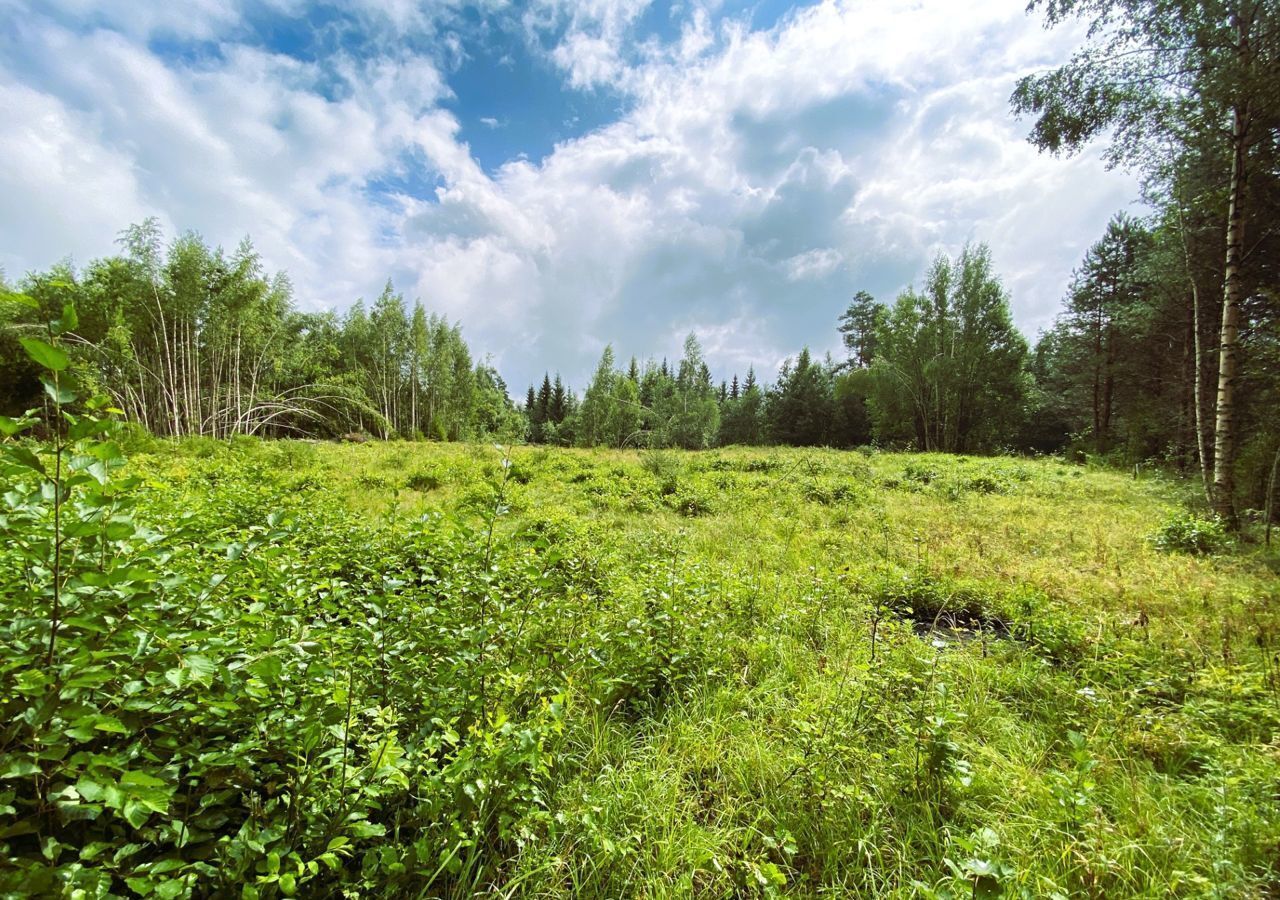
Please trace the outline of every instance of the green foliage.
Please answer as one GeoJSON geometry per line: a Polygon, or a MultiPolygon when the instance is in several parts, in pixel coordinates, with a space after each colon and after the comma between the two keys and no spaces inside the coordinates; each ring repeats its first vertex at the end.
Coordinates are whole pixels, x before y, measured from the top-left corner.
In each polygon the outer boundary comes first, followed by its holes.
{"type": "MultiPolygon", "coordinates": [[[[1036,0],[1028,10],[1042,9],[1050,26],[1079,18],[1086,26],[1083,43],[1064,65],[1020,78],[1010,101],[1015,112],[1034,116],[1029,140],[1051,153],[1075,153],[1097,138],[1107,137],[1106,159],[1140,173],[1145,197],[1155,210],[1152,235],[1120,218],[1089,254],[1071,289],[1067,313],[1047,338],[1045,375],[1071,392],[1047,390],[1049,417],[1101,453],[1126,443],[1118,454],[1132,462],[1157,457],[1199,469],[1207,500],[1230,527],[1238,525],[1237,452],[1275,419],[1277,304],[1271,302],[1280,242],[1270,228],[1280,201],[1277,130],[1280,112],[1280,7],[1271,2],[1162,0],[1036,0]]],[[[1247,484],[1247,505],[1261,506],[1262,488],[1247,484]]]]}
{"type": "Polygon", "coordinates": [[[862,369],[870,367],[876,357],[878,346],[878,334],[883,326],[887,310],[867,291],[860,291],[855,294],[845,312],[840,316],[838,329],[852,365],[862,369]]]}
{"type": "MultiPolygon", "coordinates": [[[[479,893],[549,896],[1048,896],[1192,893],[1205,883],[1245,896],[1275,879],[1275,761],[1265,748],[1280,730],[1270,658],[1277,648],[1274,579],[1247,557],[1165,556],[1135,537],[1178,488],[1049,462],[807,450],[617,451],[475,446],[193,440],[144,447],[122,462],[112,415],[79,397],[44,444],[21,438],[41,414],[2,421],[0,542],[0,696],[6,723],[0,748],[0,892],[14,895],[473,896],[479,893]]],[[[51,371],[55,395],[71,388],[51,371]]]]}
{"type": "Polygon", "coordinates": [[[443,482],[439,474],[433,471],[418,471],[409,476],[405,483],[407,487],[413,490],[422,491],[429,491],[438,489],[443,482]]]}
{"type": "Polygon", "coordinates": [[[124,231],[123,255],[94,261],[81,273],[65,265],[24,280],[25,294],[4,293],[6,300],[24,296],[25,301],[0,304],[0,412],[15,413],[39,399],[38,370],[73,371],[81,384],[98,384],[132,423],[160,436],[331,435],[366,429],[379,436],[431,437],[454,440],[479,436],[516,437],[524,431],[523,419],[508,397],[505,384],[489,364],[474,364],[459,327],[417,305],[411,313],[389,282],[368,311],[358,301],[344,317],[297,312],[286,276],[268,277],[248,240],[229,254],[188,232],[165,246],[157,223],[151,219],[124,231]],[[28,333],[60,313],[59,330],[77,338],[57,348],[28,333]]]}
{"type": "MultiPolygon", "coordinates": [[[[1151,403],[1151,390],[1137,388],[1146,380],[1141,369],[1150,365],[1148,353],[1139,352],[1145,340],[1163,340],[1150,332],[1168,327],[1157,308],[1169,301],[1165,294],[1151,289],[1149,267],[1153,251],[1151,233],[1123,213],[1112,219],[1103,238],[1090,248],[1069,289],[1066,309],[1057,320],[1053,339],[1043,340],[1045,354],[1041,385],[1054,397],[1055,404],[1070,431],[1096,454],[1111,452],[1123,430],[1136,431],[1142,409],[1151,403]]],[[[1141,440],[1136,433],[1125,437],[1141,440]]]]}
{"type": "Polygon", "coordinates": [[[792,365],[789,359],[784,365],[779,377],[779,381],[769,399],[768,410],[769,433],[775,442],[798,446],[817,446],[827,442],[834,411],[830,372],[812,361],[809,351],[805,347],[792,365]]]}
{"type": "MultiPolygon", "coordinates": [[[[722,412],[717,443],[722,446],[739,445],[758,445],[764,443],[765,433],[765,395],[755,380],[754,371],[749,370],[745,385],[730,393],[722,405],[722,412]]],[[[737,388],[737,375],[734,375],[734,383],[737,388]]]]}
{"type": "Polygon", "coordinates": [[[612,347],[607,345],[578,412],[576,440],[583,445],[619,447],[635,442],[640,432],[643,409],[639,402],[638,384],[614,369],[614,357],[612,347]]]}
{"type": "Polygon", "coordinates": [[[1206,518],[1190,512],[1183,512],[1173,516],[1151,535],[1151,541],[1154,547],[1165,552],[1180,552],[1194,554],[1209,554],[1221,551],[1227,544],[1228,539],[1226,529],[1222,522],[1214,516],[1206,518]]]}
{"type": "Polygon", "coordinates": [[[899,297],[883,321],[877,338],[878,354],[872,368],[871,408],[877,435],[884,440],[912,440],[920,450],[959,452],[994,448],[1004,436],[1014,433],[1020,425],[1028,385],[1026,341],[1013,326],[1008,297],[994,272],[989,249],[982,245],[965,249],[955,262],[939,255],[929,273],[922,293],[908,290],[899,297]]]}

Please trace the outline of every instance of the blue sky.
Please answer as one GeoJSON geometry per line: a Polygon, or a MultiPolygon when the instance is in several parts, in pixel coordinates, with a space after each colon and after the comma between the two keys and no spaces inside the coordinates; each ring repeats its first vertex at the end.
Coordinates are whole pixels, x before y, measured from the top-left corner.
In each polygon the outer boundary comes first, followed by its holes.
{"type": "Polygon", "coordinates": [[[855,291],[866,288],[887,301],[923,273],[932,255],[986,240],[1011,293],[1016,322],[1031,336],[1052,319],[1071,269],[1111,216],[1138,196],[1132,177],[1104,169],[1095,151],[1066,161],[1036,155],[1006,105],[1017,76],[1063,61],[1081,35],[1065,29],[1047,33],[1018,0],[845,0],[795,4],[769,0],[478,0],[184,0],[0,0],[0,197],[0,266],[9,280],[69,256],[79,264],[111,251],[124,225],[154,214],[172,235],[189,229],[228,247],[250,234],[269,269],[289,272],[300,308],[339,309],[376,294],[389,276],[402,292],[461,322],[474,350],[489,354],[517,394],[551,367],[580,387],[607,342],[620,357],[678,355],[684,334],[697,332],[718,376],[754,367],[767,377],[804,344],[820,353],[838,348],[834,320],[855,291]]]}

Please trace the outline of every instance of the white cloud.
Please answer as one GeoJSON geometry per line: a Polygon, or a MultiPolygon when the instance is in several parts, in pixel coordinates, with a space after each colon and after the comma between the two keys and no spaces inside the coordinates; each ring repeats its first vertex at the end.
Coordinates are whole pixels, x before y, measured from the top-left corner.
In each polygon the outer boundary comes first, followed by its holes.
{"type": "Polygon", "coordinates": [[[110,240],[122,223],[143,218],[151,210],[139,200],[138,174],[130,155],[105,147],[90,123],[81,122],[58,99],[18,84],[0,83],[0,107],[7,111],[8,125],[0,131],[0,191],[7,212],[0,216],[0,269],[15,278],[37,263],[45,265],[73,249],[89,247],[100,253],[110,249],[110,240]]]}
{"type": "Polygon", "coordinates": [[[563,27],[564,33],[549,55],[554,63],[567,73],[570,85],[579,88],[591,88],[617,82],[627,70],[625,47],[630,29],[650,4],[652,0],[543,0],[531,4],[523,19],[533,44],[539,45],[543,34],[563,27]]]}
{"type": "Polygon", "coordinates": [[[44,0],[45,10],[91,27],[109,27],[135,39],[145,39],[156,36],[210,39],[239,21],[239,4],[230,0],[186,0],[182,3],[152,2],[145,0],[44,0]]]}
{"type": "Polygon", "coordinates": [[[823,278],[835,271],[843,261],[843,255],[837,250],[828,247],[806,251],[789,258],[783,263],[788,281],[799,281],[823,278]]]}

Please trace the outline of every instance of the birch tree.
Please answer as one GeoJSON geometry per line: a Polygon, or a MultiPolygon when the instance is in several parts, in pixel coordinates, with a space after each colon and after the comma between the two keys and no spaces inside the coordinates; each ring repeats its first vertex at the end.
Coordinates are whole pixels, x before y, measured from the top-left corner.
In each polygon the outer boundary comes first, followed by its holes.
{"type": "Polygon", "coordinates": [[[1043,10],[1049,27],[1077,17],[1089,23],[1087,42],[1068,63],[1049,72],[1021,78],[1011,100],[1015,112],[1036,116],[1030,139],[1039,148],[1055,153],[1074,153],[1101,134],[1110,133],[1109,162],[1137,167],[1151,177],[1161,177],[1164,145],[1187,146],[1205,138],[1218,142],[1224,159],[1227,200],[1223,234],[1222,316],[1218,336],[1218,375],[1214,415],[1211,501],[1215,511],[1230,524],[1236,522],[1234,468],[1238,440],[1237,397],[1244,267],[1249,263],[1244,225],[1250,197],[1249,184],[1256,165],[1255,149],[1275,127],[1280,101],[1280,5],[1276,0],[1033,0],[1029,8],[1043,10]]]}

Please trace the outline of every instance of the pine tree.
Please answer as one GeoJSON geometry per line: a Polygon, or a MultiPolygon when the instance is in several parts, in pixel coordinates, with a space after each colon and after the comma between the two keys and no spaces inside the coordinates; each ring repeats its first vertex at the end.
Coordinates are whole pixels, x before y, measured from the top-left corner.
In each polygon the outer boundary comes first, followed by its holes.
{"type": "Polygon", "coordinates": [[[561,376],[558,372],[555,377],[548,409],[548,419],[558,425],[563,423],[569,412],[570,404],[566,388],[561,380],[561,376]]]}
{"type": "Polygon", "coordinates": [[[827,442],[829,424],[832,417],[832,387],[829,373],[820,365],[813,362],[807,346],[801,351],[793,366],[784,366],[777,385],[768,402],[769,429],[772,439],[780,443],[801,446],[818,446],[827,442]]]}
{"type": "Polygon", "coordinates": [[[876,301],[872,295],[865,291],[860,291],[855,294],[845,312],[840,316],[838,330],[842,336],[843,343],[848,353],[848,362],[851,367],[868,368],[875,357],[877,333],[883,323],[886,313],[885,307],[876,301]]]}

